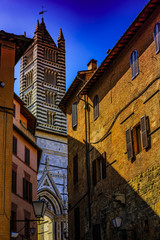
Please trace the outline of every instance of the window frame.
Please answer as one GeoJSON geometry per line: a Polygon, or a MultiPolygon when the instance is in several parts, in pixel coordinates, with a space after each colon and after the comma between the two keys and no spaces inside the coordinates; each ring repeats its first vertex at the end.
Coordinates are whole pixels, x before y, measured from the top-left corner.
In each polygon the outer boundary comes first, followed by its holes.
{"type": "Polygon", "coordinates": [[[17,191],[17,170],[16,172],[13,168],[12,170],[12,193],[15,193],[16,195],[17,191]]]}
{"type": "Polygon", "coordinates": [[[16,155],[17,155],[17,139],[14,135],[13,137],[13,154],[16,155]]]}
{"type": "Polygon", "coordinates": [[[92,162],[92,177],[93,185],[94,187],[97,183],[106,178],[106,152],[103,153],[92,162]]]}
{"type": "Polygon", "coordinates": [[[30,163],[30,149],[25,146],[25,162],[29,167],[30,163]]]}
{"type": "Polygon", "coordinates": [[[96,94],[93,100],[93,108],[94,120],[96,120],[99,116],[99,96],[97,95],[96,94]]]}
{"type": "Polygon", "coordinates": [[[17,215],[17,211],[15,210],[11,210],[11,214],[10,227],[10,231],[12,232],[16,232],[17,230],[17,221],[16,223],[17,215]]]}
{"type": "Polygon", "coordinates": [[[74,130],[76,128],[78,124],[77,119],[77,101],[73,103],[72,106],[72,126],[74,130]]]}
{"type": "Polygon", "coordinates": [[[32,203],[32,183],[25,178],[23,178],[23,199],[29,202],[30,203],[32,203]]]}
{"type": "Polygon", "coordinates": [[[132,160],[135,156],[145,149],[147,149],[149,146],[148,132],[149,126],[148,119],[145,114],[140,118],[140,122],[137,123],[132,129],[130,128],[126,130],[126,140],[127,150],[128,160],[132,160]],[[137,135],[137,127],[138,129],[140,125],[140,139],[137,135]],[[141,149],[138,149],[138,144],[139,140],[141,143],[141,149]]]}
{"type": "Polygon", "coordinates": [[[136,78],[136,77],[139,73],[139,67],[138,54],[136,49],[133,51],[132,52],[130,56],[130,62],[131,74],[132,80],[136,78]]]}
{"type": "Polygon", "coordinates": [[[158,54],[160,50],[160,22],[157,22],[154,27],[153,31],[153,35],[155,46],[155,50],[156,54],[158,54]]]}

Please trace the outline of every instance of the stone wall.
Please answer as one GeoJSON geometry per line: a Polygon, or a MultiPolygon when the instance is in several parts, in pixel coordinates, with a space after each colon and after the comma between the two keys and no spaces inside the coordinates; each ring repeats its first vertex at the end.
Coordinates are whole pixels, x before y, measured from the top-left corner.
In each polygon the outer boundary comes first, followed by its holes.
{"type": "Polygon", "coordinates": [[[130,240],[159,239],[159,214],[160,210],[159,199],[159,176],[158,172],[160,161],[160,141],[159,132],[160,128],[159,93],[159,86],[160,74],[159,69],[160,53],[156,54],[153,38],[153,31],[155,24],[160,21],[159,8],[158,7],[130,42],[110,65],[89,91],[87,96],[81,96],[82,101],[78,100],[77,111],[78,125],[74,130],[72,127],[72,120],[71,107],[76,99],[76,95],[81,87],[77,88],[74,94],[67,104],[67,119],[69,160],[68,167],[69,215],[69,225],[70,239],[76,239],[74,224],[74,209],[79,206],[80,212],[80,239],[91,239],[94,225],[100,224],[101,240],[127,239],[130,240]],[[128,160],[127,154],[126,135],[126,130],[129,128],[133,129],[145,114],[147,118],[147,131],[149,146],[136,154],[132,160],[128,160]],[[93,175],[92,162],[106,151],[106,178],[93,185],[93,175]],[[133,81],[131,77],[130,58],[131,52],[136,49],[138,53],[139,69],[139,73],[133,81]],[[78,182],[75,186],[73,183],[73,159],[76,154],[78,155],[78,182]],[[93,115],[93,100],[96,94],[99,96],[99,116],[95,121],[93,115]],[[116,217],[121,217],[123,220],[121,228],[118,232],[113,226],[112,220],[116,217]],[[90,170],[90,182],[88,187],[87,183],[86,158],[86,152],[89,158],[90,170]],[[89,218],[85,211],[91,207],[91,228],[88,227],[89,218]],[[84,103],[85,97],[89,104],[86,113],[86,119],[87,125],[85,125],[85,118],[84,103]],[[86,151],[86,126],[87,128],[87,138],[89,149],[88,153],[86,151]],[[90,192],[90,205],[88,202],[88,189],[90,192]]]}

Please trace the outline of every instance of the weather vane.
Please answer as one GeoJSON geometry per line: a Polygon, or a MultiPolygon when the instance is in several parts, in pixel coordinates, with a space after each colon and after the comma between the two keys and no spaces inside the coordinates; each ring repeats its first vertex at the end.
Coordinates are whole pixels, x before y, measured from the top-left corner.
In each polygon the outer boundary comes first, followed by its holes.
{"type": "Polygon", "coordinates": [[[43,15],[46,11],[47,13],[47,10],[43,10],[44,8],[44,6],[42,6],[42,11],[38,13],[41,15],[42,13],[42,17],[43,19],[43,15]]]}

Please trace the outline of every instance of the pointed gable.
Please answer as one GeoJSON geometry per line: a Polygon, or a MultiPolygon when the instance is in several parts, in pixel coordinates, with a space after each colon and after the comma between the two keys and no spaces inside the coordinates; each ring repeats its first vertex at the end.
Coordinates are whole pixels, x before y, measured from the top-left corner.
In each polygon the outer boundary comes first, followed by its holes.
{"type": "Polygon", "coordinates": [[[35,31],[35,38],[37,34],[37,38],[41,38],[44,43],[55,45],[53,46],[56,47],[56,45],[54,41],[50,35],[46,28],[46,26],[44,22],[44,21],[43,17],[42,20],[40,24],[39,23],[38,21],[37,24],[35,31]]]}
{"type": "Polygon", "coordinates": [[[62,201],[61,195],[60,195],[55,183],[48,170],[46,166],[46,172],[45,170],[40,180],[39,181],[37,188],[38,190],[42,189],[40,190],[44,189],[48,189],[58,197],[62,201]]]}

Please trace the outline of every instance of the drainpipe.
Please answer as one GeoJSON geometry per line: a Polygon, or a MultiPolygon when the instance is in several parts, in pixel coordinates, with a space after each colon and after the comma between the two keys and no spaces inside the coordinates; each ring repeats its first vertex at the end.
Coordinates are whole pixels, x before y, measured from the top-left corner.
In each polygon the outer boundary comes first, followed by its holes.
{"type": "Polygon", "coordinates": [[[89,228],[91,231],[91,198],[90,194],[91,188],[90,171],[90,165],[89,150],[88,135],[87,136],[88,131],[87,126],[87,118],[88,108],[88,104],[86,100],[86,96],[84,97],[85,99],[85,139],[86,155],[86,164],[87,178],[88,194],[88,206],[89,222],[89,228]]]}
{"type": "MultiPolygon", "coordinates": [[[[77,94],[78,99],[84,101],[85,107],[84,105],[85,113],[85,141],[86,157],[86,165],[87,179],[88,195],[88,208],[89,224],[89,239],[91,239],[91,196],[90,191],[91,193],[91,188],[90,171],[90,166],[89,149],[88,136],[87,119],[87,115],[89,108],[88,110],[89,105],[87,100],[86,98],[86,94],[82,100],[79,96],[79,94],[77,94]]],[[[84,82],[82,83],[85,83],[79,76],[77,77],[84,82]]],[[[88,123],[89,125],[89,122],[88,123]]]]}

